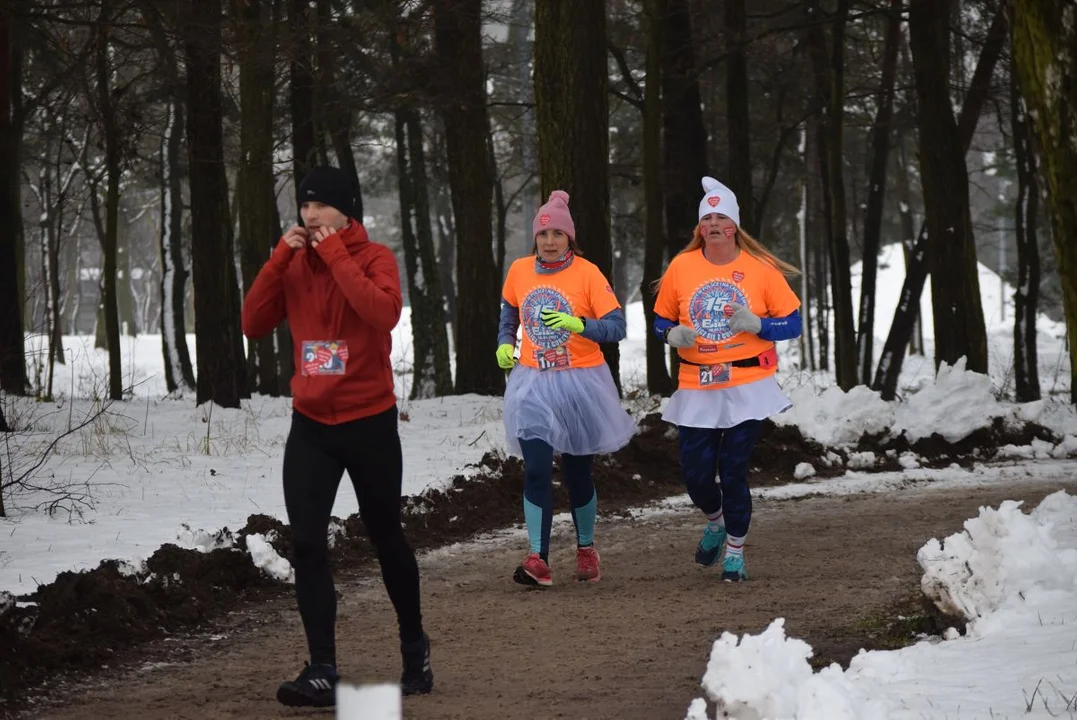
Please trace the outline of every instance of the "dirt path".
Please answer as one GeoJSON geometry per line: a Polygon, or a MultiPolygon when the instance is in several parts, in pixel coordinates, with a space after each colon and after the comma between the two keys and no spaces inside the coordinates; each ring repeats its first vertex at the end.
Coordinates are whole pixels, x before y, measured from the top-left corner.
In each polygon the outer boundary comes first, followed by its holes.
{"type": "MultiPolygon", "coordinates": [[[[567,580],[573,560],[567,527],[554,534],[554,588],[529,591],[511,582],[510,574],[523,546],[518,538],[489,541],[438,551],[422,558],[426,625],[433,641],[434,694],[405,701],[405,718],[471,720],[515,718],[640,719],[683,718],[690,700],[698,695],[711,644],[722,631],[759,633],[774,617],[785,616],[787,633],[807,639],[821,657],[848,657],[860,646],[854,623],[919,586],[915,551],[926,539],[955,533],[980,505],[1024,498],[1030,506],[1060,487],[1073,492],[1077,481],[1060,479],[1057,483],[954,491],[923,488],[882,495],[758,502],[746,557],[752,581],[738,585],[722,584],[715,569],[698,568],[691,559],[700,528],[699,515],[687,509],[642,519],[600,522],[596,535],[603,560],[603,580],[596,584],[576,584],[567,580]]],[[[119,671],[57,697],[59,707],[26,716],[37,718],[224,718],[333,717],[329,712],[313,713],[283,709],[273,700],[277,683],[295,673],[304,659],[302,630],[291,603],[280,600],[233,615],[227,639],[184,645],[162,643],[155,654],[174,663],[119,671]]],[[[396,682],[399,664],[392,611],[378,579],[368,574],[340,584],[339,656],[346,680],[353,682],[396,682]]]]}

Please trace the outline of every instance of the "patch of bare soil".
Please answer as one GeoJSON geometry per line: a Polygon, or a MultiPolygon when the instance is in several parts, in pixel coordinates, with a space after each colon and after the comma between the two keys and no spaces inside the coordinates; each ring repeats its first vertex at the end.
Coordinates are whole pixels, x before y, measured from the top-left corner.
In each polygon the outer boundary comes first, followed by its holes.
{"type": "MultiPolygon", "coordinates": [[[[244,528],[234,533],[234,547],[205,553],[166,544],[151,557],[143,573],[124,572],[114,561],[104,561],[96,570],[63,574],[24,599],[38,603],[0,613],[0,714],[12,712],[76,675],[149,657],[148,643],[216,632],[234,613],[259,613],[257,603],[290,602],[291,588],[270,580],[253,567],[245,551],[245,538],[252,533],[268,534],[280,555],[290,557],[290,529],[274,518],[252,514],[244,528]]],[[[456,477],[448,488],[402,499],[407,533],[416,549],[439,548],[520,522],[523,469],[521,461],[487,454],[472,478],[456,477]]],[[[675,430],[654,413],[641,421],[641,431],[623,451],[596,459],[594,475],[603,518],[619,515],[630,508],[682,492],[675,430]]],[[[820,476],[842,474],[845,451],[830,450],[802,437],[798,429],[766,422],[753,458],[752,484],[760,486],[793,482],[793,470],[799,462],[812,462],[820,476]],[[828,452],[842,460],[830,467],[819,461],[828,452]]],[[[1001,443],[1027,444],[1029,437],[1050,437],[1043,428],[1008,429],[999,425],[945,452],[937,437],[911,446],[902,438],[863,438],[860,449],[876,450],[879,470],[891,469],[898,453],[910,448],[942,463],[990,458],[1001,443]]],[[[345,572],[368,571],[373,554],[360,519],[354,515],[339,522],[345,529],[333,547],[334,562],[345,572]]],[[[567,509],[567,491],[555,486],[555,503],[567,509]]],[[[221,535],[233,536],[226,528],[221,535]]]]}
{"type": "MultiPolygon", "coordinates": [[[[787,632],[813,644],[816,664],[845,663],[862,647],[887,646],[878,636],[876,620],[915,589],[919,576],[914,553],[927,539],[951,534],[982,505],[1020,497],[1031,507],[1046,494],[1075,482],[1061,478],[1058,483],[953,491],[927,487],[877,495],[809,498],[798,502],[758,501],[746,558],[752,579],[739,585],[722,584],[716,568],[700,568],[691,561],[701,522],[689,508],[635,519],[601,519],[597,532],[604,573],[601,582],[583,585],[569,580],[573,564],[571,528],[563,526],[556,532],[552,557],[555,585],[547,590],[526,589],[511,582],[511,571],[524,550],[523,533],[432,551],[421,558],[426,627],[432,638],[435,691],[430,696],[405,699],[405,717],[432,720],[501,720],[505,717],[644,720],[683,718],[689,701],[698,695],[711,644],[722,632],[759,633],[775,618],[784,617],[787,632]]],[[[310,715],[276,705],[274,687],[299,669],[305,656],[302,628],[290,600],[277,600],[234,613],[221,630],[232,634],[226,640],[185,643],[182,651],[153,646],[158,658],[172,662],[107,673],[27,715],[34,718],[129,718],[134,707],[142,718],[272,718],[310,715]]],[[[340,584],[339,655],[346,682],[396,682],[400,665],[393,612],[376,574],[370,568],[340,584]]]]}

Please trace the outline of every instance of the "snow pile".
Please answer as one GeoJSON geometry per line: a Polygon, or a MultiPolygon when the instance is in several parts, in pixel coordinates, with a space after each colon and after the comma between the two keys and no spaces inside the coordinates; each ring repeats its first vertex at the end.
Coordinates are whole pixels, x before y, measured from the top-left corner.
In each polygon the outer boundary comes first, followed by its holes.
{"type": "MultiPolygon", "coordinates": [[[[740,720],[816,719],[899,720],[932,717],[964,717],[1071,716],[1077,679],[1072,649],[1077,646],[1077,498],[1060,491],[1047,497],[1027,516],[1016,501],[1006,501],[997,508],[984,508],[958,532],[941,541],[933,538],[918,551],[925,593],[948,612],[969,619],[965,637],[951,629],[938,637],[895,651],[861,651],[844,672],[835,664],[813,674],[807,660],[813,653],[808,643],[784,635],[783,620],[775,620],[764,633],[739,639],[727,632],[714,643],[702,686],[718,710],[710,717],[740,720]]],[[[701,698],[692,702],[686,720],[708,719],[706,701],[701,698]]]]}
{"type": "MultiPolygon", "coordinates": [[[[813,653],[810,645],[801,640],[786,638],[783,619],[778,618],[759,636],[745,635],[740,639],[727,631],[714,643],[702,685],[708,696],[717,705],[716,718],[734,718],[738,720],[776,720],[790,718],[801,720],[885,720],[888,716],[884,704],[858,697],[840,667],[834,664],[814,674],[808,662],[813,653]]],[[[705,701],[697,698],[690,707],[686,720],[702,720],[707,717],[705,701]]]]}
{"type": "Polygon", "coordinates": [[[246,544],[253,563],[269,576],[281,581],[294,583],[294,572],[290,563],[279,555],[270,543],[273,538],[259,533],[255,533],[246,536],[246,544]]]}
{"type": "Polygon", "coordinates": [[[234,547],[234,540],[232,533],[226,527],[213,531],[208,531],[200,528],[196,530],[186,523],[182,523],[181,528],[176,534],[176,541],[180,547],[198,550],[202,552],[208,552],[217,549],[234,547]]]}
{"type": "Polygon", "coordinates": [[[924,594],[945,612],[969,620],[968,634],[980,636],[999,630],[1010,631],[1019,625],[1040,625],[1043,620],[1043,610],[1052,606],[1061,598],[1069,597],[1077,609],[1077,542],[1070,547],[1063,547],[1055,533],[1072,530],[1077,511],[1077,498],[1060,491],[1048,496],[1029,516],[1021,512],[1021,502],[1005,501],[998,509],[982,508],[978,517],[965,522],[963,531],[940,541],[932,539],[919,550],[917,559],[924,572],[921,584],[924,594]]]}

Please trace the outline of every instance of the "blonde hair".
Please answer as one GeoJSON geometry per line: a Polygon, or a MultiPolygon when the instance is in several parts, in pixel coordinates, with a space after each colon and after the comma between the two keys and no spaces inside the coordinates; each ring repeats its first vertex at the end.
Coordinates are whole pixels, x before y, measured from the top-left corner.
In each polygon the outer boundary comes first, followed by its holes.
{"type": "MultiPolygon", "coordinates": [[[[794,266],[782,260],[772,253],[758,240],[738,226],[736,230],[735,241],[740,248],[756,259],[772,266],[786,276],[793,276],[801,274],[800,270],[794,266]]],[[[694,230],[692,239],[676,256],[682,255],[700,250],[705,244],[701,225],[697,225],[694,230]]],[[[662,277],[653,283],[653,291],[656,295],[660,289],[662,277]]]]}

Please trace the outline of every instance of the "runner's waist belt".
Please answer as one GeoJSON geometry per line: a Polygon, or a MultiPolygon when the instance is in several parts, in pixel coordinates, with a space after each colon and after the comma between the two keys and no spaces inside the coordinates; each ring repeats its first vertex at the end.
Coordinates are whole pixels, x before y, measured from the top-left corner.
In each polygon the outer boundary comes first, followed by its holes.
{"type": "Polygon", "coordinates": [[[759,367],[768,368],[777,365],[777,355],[776,351],[773,347],[757,355],[746,358],[724,362],[708,363],[697,363],[681,358],[678,354],[679,362],[694,366],[702,366],[727,364],[733,367],[759,367]]]}

